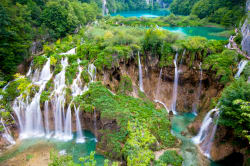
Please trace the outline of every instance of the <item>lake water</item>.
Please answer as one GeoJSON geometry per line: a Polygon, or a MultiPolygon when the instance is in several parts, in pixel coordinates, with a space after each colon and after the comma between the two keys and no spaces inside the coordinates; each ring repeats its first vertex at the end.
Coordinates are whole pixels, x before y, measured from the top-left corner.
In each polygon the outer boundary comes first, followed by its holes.
{"type": "MultiPolygon", "coordinates": [[[[41,149],[40,148],[40,147],[36,145],[47,145],[53,147],[53,149],[55,149],[59,152],[74,156],[73,157],[73,159],[75,163],[79,163],[79,159],[80,157],[84,157],[90,154],[92,152],[90,151],[95,151],[96,147],[96,139],[94,135],[91,132],[87,131],[83,131],[85,138],[85,143],[76,143],[76,133],[74,133],[74,139],[70,141],[66,142],[57,140],[52,138],[53,139],[40,138],[23,140],[16,148],[14,145],[13,149],[10,149],[5,153],[0,156],[0,164],[7,160],[11,158],[13,158],[19,154],[24,153],[30,148],[33,148],[37,146],[37,150],[41,149]]],[[[105,160],[104,156],[97,154],[95,154],[95,159],[97,162],[97,166],[101,166],[104,164],[104,160],[105,160]]]]}
{"type": "Polygon", "coordinates": [[[204,37],[208,39],[221,40],[227,40],[227,38],[225,37],[214,35],[217,33],[223,32],[226,29],[221,28],[209,27],[163,27],[163,29],[170,30],[168,31],[180,33],[189,36],[200,36],[204,37]]]}
{"type": "Polygon", "coordinates": [[[154,18],[161,16],[166,16],[170,14],[171,13],[167,10],[139,10],[137,11],[123,11],[115,13],[112,13],[111,16],[115,16],[119,15],[125,17],[139,17],[154,18]]]}

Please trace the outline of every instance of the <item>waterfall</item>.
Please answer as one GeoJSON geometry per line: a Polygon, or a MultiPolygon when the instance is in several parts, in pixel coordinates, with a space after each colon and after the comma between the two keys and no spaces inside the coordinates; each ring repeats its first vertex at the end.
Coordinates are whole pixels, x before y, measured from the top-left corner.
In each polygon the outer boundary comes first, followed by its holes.
{"type": "Polygon", "coordinates": [[[169,114],[169,110],[166,105],[162,102],[158,100],[154,100],[154,102],[161,104],[162,104],[169,114]]]}
{"type": "Polygon", "coordinates": [[[81,124],[80,117],[79,116],[80,108],[79,106],[76,110],[76,106],[74,105],[75,114],[76,118],[76,122],[77,136],[76,142],[79,143],[84,143],[85,141],[85,140],[83,136],[81,124]]]}
{"type": "Polygon", "coordinates": [[[65,121],[64,136],[64,141],[67,141],[72,139],[73,138],[72,129],[72,124],[71,109],[71,102],[68,107],[65,121]]]}
{"type": "Polygon", "coordinates": [[[45,129],[46,137],[49,138],[51,134],[50,131],[49,116],[49,106],[47,105],[49,105],[48,101],[45,101],[44,106],[44,112],[45,116],[44,114],[45,120],[45,129]]]}
{"type": "Polygon", "coordinates": [[[248,62],[248,60],[243,60],[239,63],[238,67],[238,71],[235,76],[236,79],[238,79],[243,71],[248,62]]]}
{"type": "Polygon", "coordinates": [[[78,66],[79,64],[78,68],[78,72],[79,71],[77,76],[75,80],[74,78],[74,80],[71,87],[72,92],[72,96],[74,97],[81,94],[82,92],[82,88],[81,90],[82,86],[81,75],[82,71],[82,67],[80,65],[80,61],[78,58],[78,66]]]}
{"type": "Polygon", "coordinates": [[[102,11],[103,17],[106,13],[106,0],[102,0],[102,11]]]}
{"type": "Polygon", "coordinates": [[[138,52],[138,60],[139,74],[139,87],[141,92],[144,92],[143,85],[143,81],[142,68],[140,60],[140,56],[138,52]]]}
{"type": "Polygon", "coordinates": [[[63,135],[64,135],[63,130],[63,126],[65,118],[64,112],[65,98],[65,93],[64,89],[66,88],[65,80],[65,76],[66,68],[68,65],[68,60],[66,57],[65,59],[61,59],[62,69],[62,71],[55,76],[54,83],[55,88],[54,91],[54,97],[52,100],[54,113],[55,131],[55,138],[62,139],[63,135]]]}
{"type": "Polygon", "coordinates": [[[175,69],[175,73],[174,84],[173,91],[172,106],[172,110],[174,114],[177,114],[176,109],[177,96],[178,90],[178,81],[179,77],[178,68],[178,53],[176,53],[174,61],[175,69]]]}
{"type": "Polygon", "coordinates": [[[3,127],[4,131],[3,135],[2,133],[3,138],[5,138],[9,143],[13,145],[14,144],[16,143],[10,133],[8,129],[8,127],[7,129],[2,118],[1,119],[1,123],[3,127]]]}
{"type": "Polygon", "coordinates": [[[40,107],[40,97],[42,92],[45,88],[45,86],[47,82],[51,78],[52,74],[50,72],[50,58],[48,58],[48,59],[41,72],[41,74],[38,69],[35,72],[32,78],[32,80],[36,80],[32,84],[39,86],[39,90],[35,95],[30,104],[29,103],[30,97],[28,96],[25,102],[25,100],[22,95],[16,98],[14,102],[13,109],[17,116],[19,125],[20,127],[20,138],[37,137],[39,137],[45,135],[42,115],[40,107]]]}
{"type": "Polygon", "coordinates": [[[155,99],[158,99],[159,95],[159,93],[161,86],[162,70],[162,68],[161,68],[159,76],[158,81],[156,92],[156,96],[155,99]]]}
{"type": "Polygon", "coordinates": [[[201,151],[203,152],[205,156],[209,157],[212,143],[213,140],[217,129],[217,125],[219,117],[219,109],[215,108],[215,109],[210,110],[207,114],[203,120],[202,124],[199,131],[198,135],[193,138],[192,139],[195,144],[200,144],[201,151]],[[214,118],[216,118],[216,122],[214,125],[214,118]]]}
{"type": "Polygon", "coordinates": [[[193,112],[196,116],[197,114],[197,105],[199,104],[201,92],[202,84],[202,76],[203,72],[202,68],[202,64],[201,62],[199,66],[200,68],[200,78],[198,90],[195,101],[193,107],[193,112]]]}
{"type": "Polygon", "coordinates": [[[96,77],[96,68],[94,64],[89,64],[88,67],[88,72],[91,78],[91,81],[89,82],[94,82],[96,77]]]}
{"type": "MultiPolygon", "coordinates": [[[[97,119],[96,110],[94,108],[94,130],[96,137],[97,135],[97,119]]],[[[98,142],[96,138],[95,140],[97,142],[98,142]]]]}

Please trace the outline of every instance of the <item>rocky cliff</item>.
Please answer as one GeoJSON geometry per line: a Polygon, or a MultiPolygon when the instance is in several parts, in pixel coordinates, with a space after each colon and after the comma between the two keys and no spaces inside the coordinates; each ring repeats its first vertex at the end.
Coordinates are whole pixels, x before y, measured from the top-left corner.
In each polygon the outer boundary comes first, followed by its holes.
{"type": "Polygon", "coordinates": [[[250,0],[247,0],[246,5],[247,18],[246,19],[241,29],[242,34],[243,38],[242,42],[241,43],[243,52],[244,51],[246,51],[248,56],[250,56],[250,0]]]}

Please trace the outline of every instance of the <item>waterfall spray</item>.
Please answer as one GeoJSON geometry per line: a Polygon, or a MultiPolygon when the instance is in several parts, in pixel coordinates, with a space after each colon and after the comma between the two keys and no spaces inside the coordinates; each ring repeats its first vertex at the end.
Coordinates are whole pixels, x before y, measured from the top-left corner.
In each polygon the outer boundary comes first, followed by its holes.
{"type": "Polygon", "coordinates": [[[139,87],[141,92],[144,92],[143,85],[143,81],[142,68],[140,58],[139,51],[138,54],[138,60],[139,74],[139,87]]]}
{"type": "Polygon", "coordinates": [[[174,61],[175,69],[175,75],[174,82],[173,93],[172,106],[172,110],[175,115],[177,114],[176,107],[177,98],[178,88],[178,81],[179,77],[178,68],[178,53],[176,53],[174,61]]]}

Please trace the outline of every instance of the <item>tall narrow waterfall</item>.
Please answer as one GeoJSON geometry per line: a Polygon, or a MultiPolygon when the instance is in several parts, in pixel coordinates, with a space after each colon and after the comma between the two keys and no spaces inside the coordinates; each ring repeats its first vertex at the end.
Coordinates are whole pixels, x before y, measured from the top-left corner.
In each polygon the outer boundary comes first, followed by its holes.
{"type": "Polygon", "coordinates": [[[176,107],[177,98],[178,90],[178,81],[179,77],[178,68],[178,53],[176,53],[174,61],[175,69],[175,74],[174,83],[173,90],[172,105],[172,110],[174,114],[177,114],[176,107]]]}
{"type": "Polygon", "coordinates": [[[10,133],[8,129],[7,127],[6,129],[6,127],[2,118],[1,117],[1,121],[0,121],[3,127],[4,131],[3,135],[2,133],[3,138],[7,139],[5,140],[7,141],[11,144],[15,144],[16,143],[10,133]]]}
{"type": "Polygon", "coordinates": [[[76,124],[77,134],[77,138],[76,142],[79,143],[84,143],[85,141],[82,131],[82,128],[80,119],[79,115],[80,109],[80,107],[76,108],[75,104],[74,106],[75,113],[76,119],[76,124]]]}
{"type": "Polygon", "coordinates": [[[102,0],[102,11],[103,17],[106,13],[106,2],[107,4],[106,0],[102,0]]]}
{"type": "Polygon", "coordinates": [[[66,58],[62,59],[61,60],[62,69],[61,72],[56,75],[54,81],[54,86],[55,86],[53,94],[54,94],[54,98],[52,100],[53,107],[54,113],[55,132],[55,136],[54,137],[59,139],[63,139],[64,134],[63,130],[63,126],[65,122],[64,108],[65,102],[65,93],[64,89],[66,88],[65,77],[66,68],[68,65],[68,59],[66,58]]]}
{"type": "Polygon", "coordinates": [[[207,114],[203,120],[201,127],[197,136],[196,136],[192,139],[195,144],[199,144],[201,149],[205,156],[206,155],[208,158],[210,155],[210,153],[212,142],[214,138],[216,132],[218,119],[219,119],[219,109],[215,108],[215,109],[210,110],[207,114]],[[214,124],[214,118],[216,118],[216,122],[214,124]]]}
{"type": "Polygon", "coordinates": [[[143,81],[142,68],[140,58],[139,52],[138,54],[138,60],[139,74],[139,87],[141,92],[144,92],[143,85],[143,81]]]}
{"type": "Polygon", "coordinates": [[[202,68],[202,64],[201,62],[199,66],[200,68],[200,79],[199,83],[198,92],[197,92],[195,100],[193,106],[193,112],[196,116],[197,114],[197,107],[199,104],[201,92],[202,84],[202,76],[203,72],[202,68]]]}
{"type": "Polygon", "coordinates": [[[64,140],[67,141],[72,139],[73,138],[72,129],[72,123],[71,108],[71,104],[73,103],[70,103],[67,109],[66,117],[65,121],[64,132],[64,140]]]}
{"type": "Polygon", "coordinates": [[[248,62],[248,60],[243,60],[239,63],[238,67],[238,71],[235,76],[236,79],[239,78],[244,69],[248,62]]]}
{"type": "Polygon", "coordinates": [[[94,64],[89,64],[88,68],[88,72],[91,78],[91,82],[95,82],[94,81],[96,77],[96,68],[94,64]]]}
{"type": "Polygon", "coordinates": [[[47,101],[45,101],[44,106],[44,110],[45,124],[45,129],[46,137],[48,137],[48,139],[51,135],[50,131],[49,116],[49,102],[47,101]]]}

